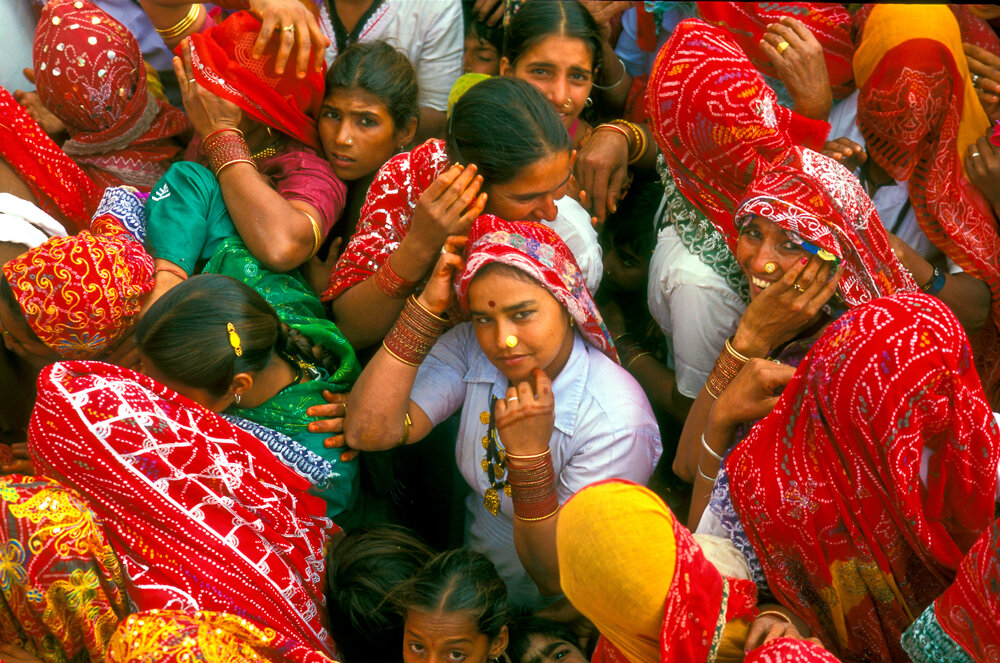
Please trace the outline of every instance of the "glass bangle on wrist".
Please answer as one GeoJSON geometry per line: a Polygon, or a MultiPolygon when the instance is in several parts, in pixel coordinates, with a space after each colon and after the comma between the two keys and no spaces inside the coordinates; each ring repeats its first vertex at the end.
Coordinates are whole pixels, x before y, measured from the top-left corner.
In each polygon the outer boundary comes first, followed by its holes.
{"type": "Polygon", "coordinates": [[[921,290],[926,293],[932,295],[936,295],[941,291],[945,284],[947,274],[935,266],[933,269],[932,276],[925,284],[921,286],[921,290]]]}

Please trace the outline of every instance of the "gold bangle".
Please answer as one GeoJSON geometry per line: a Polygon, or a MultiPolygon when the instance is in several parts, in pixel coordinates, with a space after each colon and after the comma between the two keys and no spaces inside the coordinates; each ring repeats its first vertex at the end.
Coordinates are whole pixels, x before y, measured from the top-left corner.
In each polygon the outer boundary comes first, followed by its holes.
{"type": "Polygon", "coordinates": [[[256,168],[256,164],[252,161],[247,159],[238,158],[226,162],[219,166],[215,172],[216,179],[219,175],[226,167],[238,163],[247,163],[256,168]]]}
{"type": "Polygon", "coordinates": [[[158,28],[154,28],[161,36],[165,40],[177,38],[190,29],[201,15],[202,5],[198,3],[193,3],[186,16],[172,26],[162,29],[158,28]]]}
{"type": "Polygon", "coordinates": [[[546,449],[546,450],[542,452],[537,454],[527,455],[518,455],[512,454],[508,452],[505,454],[506,458],[511,458],[517,460],[531,460],[541,458],[545,456],[550,454],[550,449],[546,449]]]}
{"type": "Polygon", "coordinates": [[[775,610],[767,610],[758,613],[757,618],[759,618],[767,615],[771,615],[775,616],[779,618],[786,623],[792,623],[790,618],[782,613],[775,610]]]}
{"type": "Polygon", "coordinates": [[[736,351],[731,342],[733,337],[728,337],[725,345],[727,350],[736,358],[744,363],[748,362],[750,358],[743,355],[737,351],[736,351]]]}
{"type": "Polygon", "coordinates": [[[312,258],[317,254],[322,242],[322,234],[320,225],[314,217],[306,211],[299,209],[298,211],[305,215],[310,222],[312,227],[314,237],[312,250],[307,259],[308,260],[312,258]]]}
{"type": "Polygon", "coordinates": [[[515,514],[515,519],[525,522],[536,522],[549,519],[550,518],[558,513],[560,507],[558,505],[553,512],[544,516],[538,517],[528,518],[519,516],[515,514]]]}
{"type": "Polygon", "coordinates": [[[403,422],[404,426],[404,430],[401,436],[397,442],[396,441],[395,447],[400,447],[407,443],[412,422],[408,412],[404,414],[404,418],[403,422]]]}
{"type": "Polygon", "coordinates": [[[383,340],[382,346],[392,357],[404,364],[413,367],[418,367],[421,365],[419,363],[415,363],[401,357],[396,353],[391,350],[383,340]]]}

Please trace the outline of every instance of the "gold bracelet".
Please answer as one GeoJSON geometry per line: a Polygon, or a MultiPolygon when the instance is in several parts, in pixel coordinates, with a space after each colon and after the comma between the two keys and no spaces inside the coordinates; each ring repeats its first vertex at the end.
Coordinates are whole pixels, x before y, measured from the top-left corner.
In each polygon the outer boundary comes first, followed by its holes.
{"type": "Polygon", "coordinates": [[[558,513],[560,507],[558,505],[553,512],[544,516],[538,517],[531,517],[531,518],[519,516],[515,514],[515,519],[525,522],[536,522],[549,519],[550,518],[558,513]]]}
{"type": "Polygon", "coordinates": [[[322,242],[322,235],[320,225],[316,219],[309,213],[299,209],[298,211],[305,215],[310,222],[313,231],[314,239],[312,250],[307,259],[308,260],[315,256],[317,254],[322,242]]]}
{"type": "Polygon", "coordinates": [[[395,447],[399,447],[405,445],[408,440],[410,429],[412,422],[408,412],[404,414],[404,418],[403,422],[404,426],[404,430],[401,436],[397,442],[396,441],[395,447]]]}
{"type": "Polygon", "coordinates": [[[193,3],[186,16],[172,26],[164,29],[154,28],[161,36],[165,40],[173,39],[178,37],[191,28],[201,15],[202,5],[198,3],[193,3]]]}
{"type": "Polygon", "coordinates": [[[792,623],[790,618],[782,613],[775,610],[769,610],[758,613],[757,618],[759,618],[768,615],[776,616],[786,623],[792,623]]]}
{"type": "Polygon", "coordinates": [[[234,164],[241,163],[247,163],[256,168],[256,164],[252,161],[247,159],[237,158],[228,161],[222,164],[217,168],[215,172],[215,176],[218,177],[221,172],[227,167],[234,164]]]}
{"type": "Polygon", "coordinates": [[[545,456],[550,454],[550,449],[546,449],[546,450],[542,452],[537,454],[527,455],[517,455],[506,452],[506,458],[511,458],[517,460],[531,460],[541,458],[545,456]]]}

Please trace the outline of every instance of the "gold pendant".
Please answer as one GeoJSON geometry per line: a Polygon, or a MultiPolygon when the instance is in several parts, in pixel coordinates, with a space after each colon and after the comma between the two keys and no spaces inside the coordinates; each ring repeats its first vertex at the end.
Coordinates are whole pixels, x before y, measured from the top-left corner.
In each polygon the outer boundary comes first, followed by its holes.
{"type": "Polygon", "coordinates": [[[505,475],[506,471],[504,466],[500,465],[494,465],[494,473],[496,480],[504,480],[505,475]]]}
{"type": "Polygon", "coordinates": [[[488,472],[489,466],[490,464],[488,459],[484,458],[481,461],[481,465],[482,469],[484,472],[488,472]]]}
{"type": "Polygon", "coordinates": [[[505,483],[503,489],[505,494],[509,497],[512,495],[512,489],[510,484],[509,483],[505,483]]]}
{"type": "Polygon", "coordinates": [[[482,439],[482,445],[484,449],[488,449],[489,447],[489,438],[485,435],[482,439]]]}
{"type": "Polygon", "coordinates": [[[505,462],[506,458],[506,454],[504,449],[502,448],[498,448],[497,451],[499,459],[501,463],[505,462]]]}
{"type": "Polygon", "coordinates": [[[488,412],[484,411],[480,413],[480,420],[483,425],[488,425],[490,420],[490,415],[488,412]]]}
{"type": "Polygon", "coordinates": [[[500,499],[495,488],[492,487],[485,491],[483,502],[484,507],[494,516],[498,515],[500,507],[500,499]]]}

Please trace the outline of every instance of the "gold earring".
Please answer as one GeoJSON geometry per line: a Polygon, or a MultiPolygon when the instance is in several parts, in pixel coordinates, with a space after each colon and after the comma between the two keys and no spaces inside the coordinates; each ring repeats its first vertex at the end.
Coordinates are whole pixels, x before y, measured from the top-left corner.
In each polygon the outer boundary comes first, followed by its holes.
{"type": "Polygon", "coordinates": [[[519,340],[516,335],[508,335],[505,340],[505,343],[508,348],[514,348],[518,344],[519,340]]]}
{"type": "Polygon", "coordinates": [[[772,262],[767,262],[764,266],[765,273],[770,274],[774,273],[776,271],[777,267],[776,263],[772,262]]]}

